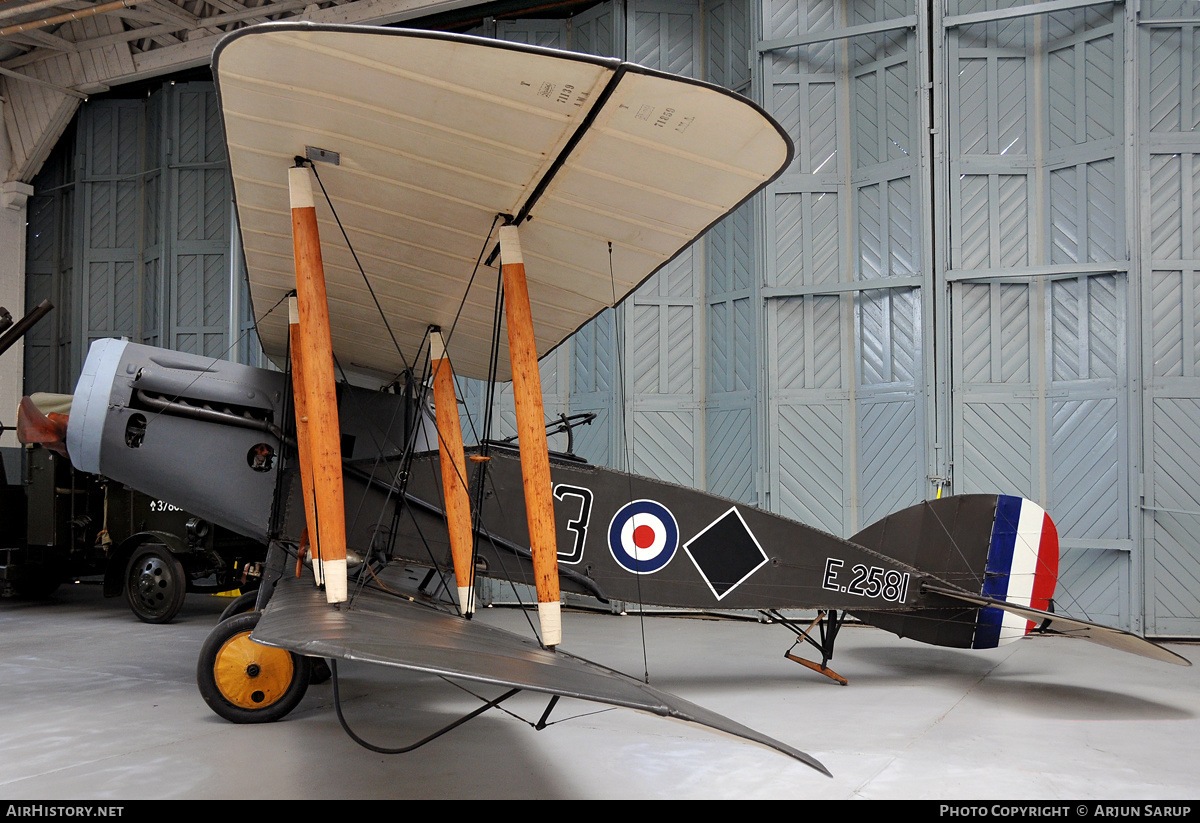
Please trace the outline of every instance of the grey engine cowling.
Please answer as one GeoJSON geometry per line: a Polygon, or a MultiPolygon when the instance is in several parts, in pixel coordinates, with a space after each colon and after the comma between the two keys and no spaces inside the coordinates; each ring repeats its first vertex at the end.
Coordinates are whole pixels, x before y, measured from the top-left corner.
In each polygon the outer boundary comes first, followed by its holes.
{"type": "Polygon", "coordinates": [[[75,468],[108,477],[244,535],[266,541],[282,443],[285,375],[201,356],[149,347],[114,339],[93,342],[75,392],[67,433],[67,447],[75,468]]]}

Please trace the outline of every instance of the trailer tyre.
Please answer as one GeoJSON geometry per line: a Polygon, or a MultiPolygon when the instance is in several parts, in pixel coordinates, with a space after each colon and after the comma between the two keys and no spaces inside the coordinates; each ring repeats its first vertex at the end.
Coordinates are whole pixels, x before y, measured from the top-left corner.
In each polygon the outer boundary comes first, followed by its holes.
{"type": "Polygon", "coordinates": [[[39,600],[47,598],[57,590],[61,584],[62,580],[60,575],[48,569],[35,566],[32,570],[26,569],[24,575],[13,582],[15,593],[20,597],[33,600],[39,600]]]}
{"type": "Polygon", "coordinates": [[[252,640],[251,634],[262,614],[258,612],[249,612],[234,616],[218,624],[210,633],[203,644],[197,666],[197,682],[201,695],[212,710],[222,718],[238,724],[271,722],[282,718],[300,703],[309,685],[310,667],[308,659],[285,650],[262,645],[252,640]]]}
{"type": "Polygon", "coordinates": [[[187,577],[181,561],[164,546],[159,544],[146,544],[134,551],[126,568],[125,587],[127,600],[134,614],[144,622],[154,624],[167,623],[174,619],[182,607],[187,590],[187,577]]]}

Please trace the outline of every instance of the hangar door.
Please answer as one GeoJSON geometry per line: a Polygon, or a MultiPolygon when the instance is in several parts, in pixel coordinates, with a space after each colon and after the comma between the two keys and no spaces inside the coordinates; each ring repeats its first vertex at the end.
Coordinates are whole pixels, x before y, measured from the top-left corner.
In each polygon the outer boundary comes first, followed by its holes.
{"type": "Polygon", "coordinates": [[[966,493],[996,490],[1040,500],[1054,516],[1061,535],[1060,608],[1127,627],[1139,611],[1135,592],[1140,584],[1134,551],[1130,464],[1131,365],[1129,344],[1131,215],[1127,187],[1124,5],[1081,2],[1050,14],[1034,14],[1035,7],[956,0],[939,23],[943,32],[945,188],[950,381],[955,491],[966,493]]]}
{"type": "Polygon", "coordinates": [[[1138,16],[1137,159],[1143,179],[1138,189],[1140,251],[1136,258],[1141,274],[1141,359],[1144,393],[1138,408],[1142,416],[1141,522],[1144,527],[1147,632],[1165,635],[1200,635],[1200,397],[1200,295],[1196,268],[1200,262],[1200,24],[1195,3],[1175,2],[1143,2],[1138,16]]]}
{"type": "Polygon", "coordinates": [[[34,180],[35,195],[30,199],[27,262],[27,303],[31,306],[47,296],[58,306],[51,318],[33,331],[26,349],[26,391],[72,391],[91,341],[116,335],[142,343],[257,364],[260,353],[253,332],[233,224],[225,146],[212,83],[167,83],[148,97],[94,100],[82,105],[70,132],[34,180]]]}
{"type": "Polygon", "coordinates": [[[931,452],[928,380],[933,369],[928,349],[931,288],[927,176],[924,172],[917,15],[912,2],[768,0],[763,4],[763,39],[759,42],[764,104],[792,135],[797,149],[794,163],[768,190],[764,205],[764,281],[766,462],[770,508],[840,535],[849,535],[886,514],[929,497],[931,452]]]}
{"type": "Polygon", "coordinates": [[[1041,499],[1057,519],[1062,537],[1063,608],[1162,637],[1200,633],[1200,568],[1197,399],[1196,293],[1197,113],[1195,5],[1181,2],[1106,3],[1073,1],[1035,5],[953,2],[935,23],[935,114],[942,201],[933,205],[947,214],[939,289],[948,299],[949,408],[956,491],[995,489],[1041,499]]]}
{"type": "Polygon", "coordinates": [[[1198,137],[1196,16],[1187,3],[1121,3],[1060,0],[1031,4],[1000,0],[951,0],[946,5],[872,0],[763,0],[758,47],[761,101],[789,130],[799,149],[793,167],[769,189],[762,205],[762,437],[767,503],[775,510],[847,535],[888,511],[934,494],[943,481],[956,493],[999,491],[1038,499],[1056,516],[1062,538],[1061,609],[1161,636],[1200,632],[1199,441],[1195,286],[1198,137]]]}

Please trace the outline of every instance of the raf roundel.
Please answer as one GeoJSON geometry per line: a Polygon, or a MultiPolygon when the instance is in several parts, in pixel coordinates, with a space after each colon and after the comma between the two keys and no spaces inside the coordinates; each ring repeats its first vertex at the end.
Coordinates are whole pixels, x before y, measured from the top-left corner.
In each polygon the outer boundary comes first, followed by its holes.
{"type": "Polygon", "coordinates": [[[656,501],[643,499],[626,503],[613,517],[608,530],[608,540],[611,553],[621,567],[635,574],[651,574],[664,568],[674,556],[679,546],[679,531],[675,518],[667,508],[656,501]]]}

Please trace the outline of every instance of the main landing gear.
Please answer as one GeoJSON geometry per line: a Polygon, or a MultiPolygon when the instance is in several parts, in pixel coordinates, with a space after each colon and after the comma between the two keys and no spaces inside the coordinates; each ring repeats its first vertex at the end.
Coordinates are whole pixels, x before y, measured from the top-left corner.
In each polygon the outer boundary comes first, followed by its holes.
{"type": "Polygon", "coordinates": [[[839,617],[838,610],[818,611],[815,618],[805,629],[776,610],[765,610],[763,614],[796,634],[797,639],[785,654],[786,658],[829,678],[840,685],[848,685],[848,680],[826,666],[832,658],[836,637],[845,619],[844,611],[839,617]],[[806,642],[821,653],[821,664],[817,663],[794,654],[795,649],[802,642],[806,642]],[[819,640],[813,638],[811,633],[815,627],[819,632],[819,640]]]}
{"type": "Polygon", "coordinates": [[[269,722],[281,719],[300,703],[310,683],[311,665],[310,659],[285,650],[262,645],[252,640],[250,636],[262,613],[252,611],[234,615],[219,623],[204,642],[197,665],[197,681],[201,695],[212,710],[224,719],[240,724],[269,722]]]}

